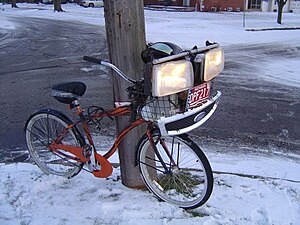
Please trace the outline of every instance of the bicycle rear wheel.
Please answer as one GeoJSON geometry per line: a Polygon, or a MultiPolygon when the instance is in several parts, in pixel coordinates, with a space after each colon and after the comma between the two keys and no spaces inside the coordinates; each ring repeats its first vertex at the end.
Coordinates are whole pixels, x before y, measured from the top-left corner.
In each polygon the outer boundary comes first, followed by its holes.
{"type": "MultiPolygon", "coordinates": [[[[65,116],[57,111],[53,110],[42,110],[32,115],[26,124],[25,128],[25,132],[27,145],[30,155],[34,161],[41,170],[47,174],[52,174],[62,176],[69,178],[74,176],[78,174],[82,168],[83,163],[72,159],[73,155],[67,152],[62,150],[60,151],[62,154],[54,152],[48,147],[71,123],[71,121],[65,116]]],[[[71,128],[73,129],[68,129],[66,133],[61,140],[60,144],[64,144],[76,146],[83,146],[83,139],[79,132],[76,128],[71,128]]]]}
{"type": "Polygon", "coordinates": [[[146,135],[140,142],[138,148],[138,162],[141,175],[148,189],[154,193],[158,198],[162,200],[186,209],[190,209],[198,207],[204,204],[209,198],[212,192],[213,186],[213,174],[209,163],[206,157],[199,147],[186,135],[162,137],[159,137],[158,134],[154,134],[153,139],[156,144],[157,152],[155,153],[151,146],[150,142],[146,135]]]}

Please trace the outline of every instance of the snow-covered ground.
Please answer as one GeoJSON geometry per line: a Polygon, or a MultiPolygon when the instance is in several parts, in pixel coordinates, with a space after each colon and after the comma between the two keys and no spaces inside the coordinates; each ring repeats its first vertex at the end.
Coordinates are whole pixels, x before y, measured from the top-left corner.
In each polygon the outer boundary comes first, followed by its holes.
{"type": "MultiPolygon", "coordinates": [[[[123,186],[119,179],[120,173],[119,169],[115,169],[111,178],[107,179],[98,179],[87,173],[83,172],[71,180],[53,176],[46,176],[34,165],[23,163],[6,165],[0,163],[0,224],[134,224],[253,224],[296,225],[300,224],[300,156],[296,155],[275,154],[268,155],[267,150],[262,150],[266,154],[250,154],[249,149],[245,155],[225,153],[216,147],[204,149],[214,170],[215,182],[213,194],[207,204],[197,209],[190,211],[186,211],[165,203],[157,201],[150,192],[138,190],[131,190],[123,186]]],[[[241,44],[272,43],[290,43],[299,49],[300,39],[300,30],[249,32],[243,28],[243,13],[228,13],[166,12],[145,11],[147,41],[169,41],[174,42],[188,49],[196,44],[201,46],[207,39],[218,42],[223,46],[228,47],[241,44]]],[[[67,13],[54,13],[51,5],[19,4],[20,9],[11,9],[9,5],[0,5],[0,35],[18,28],[18,24],[10,23],[10,16],[27,17],[36,17],[69,21],[78,21],[98,25],[104,25],[104,13],[102,8],[83,8],[72,4],[62,5],[67,13]]],[[[276,83],[281,77],[283,73],[275,71],[285,71],[285,84],[300,87],[300,59],[296,58],[283,63],[271,62],[265,65],[269,70],[261,75],[276,83]]],[[[279,27],[276,23],[276,13],[270,13],[246,12],[246,27],[254,28],[279,27]]],[[[283,14],[283,27],[291,27],[300,26],[300,14],[283,14]]],[[[109,145],[111,140],[100,140],[98,144],[109,145]]]]}
{"type": "Polygon", "coordinates": [[[60,177],[44,175],[37,167],[30,164],[20,164],[0,165],[0,180],[1,184],[0,195],[0,224],[33,224],[72,224],[143,224],[147,225],[162,224],[224,224],[297,225],[300,220],[300,184],[299,163],[286,158],[238,156],[223,154],[209,154],[213,169],[223,173],[214,173],[215,181],[214,190],[210,199],[203,207],[190,211],[186,211],[166,203],[160,202],[150,193],[146,191],[128,189],[122,185],[118,177],[120,173],[119,169],[115,169],[113,175],[108,179],[97,179],[88,173],[84,172],[69,180],[60,177]],[[231,174],[231,172],[241,174],[237,175],[231,174]],[[256,175],[252,177],[248,175],[256,175]]]}

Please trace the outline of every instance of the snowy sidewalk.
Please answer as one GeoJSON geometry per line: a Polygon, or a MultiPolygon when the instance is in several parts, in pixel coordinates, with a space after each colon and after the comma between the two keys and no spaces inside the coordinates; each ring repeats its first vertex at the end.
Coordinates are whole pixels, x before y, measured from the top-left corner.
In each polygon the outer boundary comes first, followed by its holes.
{"type": "Polygon", "coordinates": [[[1,175],[0,180],[0,224],[5,225],[14,224],[68,224],[72,225],[81,224],[193,224],[251,224],[298,225],[300,220],[300,168],[299,159],[280,158],[239,155],[231,155],[210,153],[208,156],[214,171],[220,171],[214,174],[215,180],[214,190],[210,199],[204,206],[189,212],[163,202],[159,202],[152,194],[146,191],[128,189],[122,185],[119,179],[120,172],[118,168],[114,170],[112,177],[105,179],[98,179],[87,173],[83,172],[71,179],[45,175],[34,165],[23,163],[6,165],[0,164],[1,175]]]}

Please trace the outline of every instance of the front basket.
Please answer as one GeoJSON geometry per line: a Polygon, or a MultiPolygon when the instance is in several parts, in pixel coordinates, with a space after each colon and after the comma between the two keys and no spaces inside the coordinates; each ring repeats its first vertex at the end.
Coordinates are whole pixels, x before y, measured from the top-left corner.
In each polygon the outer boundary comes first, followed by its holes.
{"type": "MultiPolygon", "coordinates": [[[[181,134],[186,133],[200,126],[209,119],[216,109],[221,95],[221,92],[218,91],[214,96],[208,99],[201,105],[193,109],[182,112],[179,108],[177,108],[170,103],[170,101],[164,101],[168,107],[163,109],[162,107],[151,108],[151,105],[144,106],[141,113],[144,119],[150,120],[156,122],[159,128],[162,135],[177,135],[181,134]]],[[[163,104],[162,102],[158,103],[152,104],[163,104]]]]}

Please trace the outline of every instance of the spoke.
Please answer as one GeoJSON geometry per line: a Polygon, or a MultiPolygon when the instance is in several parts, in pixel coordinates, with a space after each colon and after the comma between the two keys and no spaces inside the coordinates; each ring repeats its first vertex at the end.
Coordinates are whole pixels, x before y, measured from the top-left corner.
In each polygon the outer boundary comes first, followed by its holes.
{"type": "Polygon", "coordinates": [[[188,192],[189,196],[192,196],[193,196],[193,192],[192,188],[191,189],[188,185],[189,183],[191,187],[192,187],[195,185],[188,181],[190,180],[191,182],[191,179],[189,177],[185,176],[185,180],[182,179],[180,175],[176,174],[175,176],[177,179],[182,185],[180,185],[178,186],[183,188],[182,189],[183,191],[181,193],[187,197],[189,197],[187,196],[186,196],[186,192],[188,192]],[[183,190],[184,187],[185,190],[183,190]]]}
{"type": "Polygon", "coordinates": [[[181,152],[183,152],[183,155],[179,157],[181,157],[181,162],[180,163],[181,165],[186,163],[187,162],[183,162],[187,159],[190,160],[188,162],[195,159],[193,159],[194,158],[194,154],[190,153],[186,151],[182,150],[181,152]],[[190,157],[191,159],[189,159],[190,157]],[[189,155],[186,155],[187,154],[189,155]],[[192,154],[192,157],[191,156],[192,154]]]}
{"type": "Polygon", "coordinates": [[[47,120],[46,118],[47,122],[46,120],[47,124],[46,122],[47,137],[47,143],[51,143],[49,141],[50,137],[49,139],[49,114],[47,114],[47,120]]]}
{"type": "Polygon", "coordinates": [[[35,135],[35,137],[40,143],[46,147],[47,147],[48,142],[47,144],[45,144],[43,140],[40,140],[44,138],[42,137],[38,134],[32,133],[34,132],[27,129],[28,133],[29,131],[34,137],[35,135]]]}
{"type": "Polygon", "coordinates": [[[157,162],[161,162],[159,160],[151,158],[147,156],[146,159],[151,160],[157,162]]]}
{"type": "Polygon", "coordinates": [[[168,183],[168,188],[165,190],[172,190],[174,188],[172,184],[174,183],[173,178],[173,176],[169,175],[167,176],[168,180],[167,185],[168,183]]]}
{"type": "Polygon", "coordinates": [[[65,127],[63,127],[60,123],[56,122],[56,125],[53,129],[54,132],[55,130],[55,135],[54,135],[56,139],[61,133],[62,135],[63,130],[64,132],[65,127]]]}
{"type": "Polygon", "coordinates": [[[179,168],[179,160],[180,156],[179,158],[180,152],[180,143],[178,143],[177,152],[177,165],[179,168]]]}
{"type": "Polygon", "coordinates": [[[37,139],[44,139],[44,136],[42,135],[46,135],[46,132],[43,130],[37,127],[35,123],[32,130],[36,130],[38,132],[31,131],[29,132],[33,133],[34,132],[36,137],[37,136],[38,136],[37,139]]]}
{"type": "Polygon", "coordinates": [[[211,185],[212,181],[210,178],[210,169],[202,162],[201,153],[202,155],[201,149],[198,153],[199,148],[187,137],[162,137],[158,143],[156,139],[158,153],[153,157],[149,153],[151,150],[149,146],[150,143],[143,147],[140,154],[141,158],[144,162],[140,162],[141,167],[140,167],[142,175],[149,189],[161,199],[168,202],[187,209],[196,207],[204,203],[202,201],[207,201],[207,197],[206,193],[211,194],[211,185]],[[188,146],[189,141],[193,144],[188,146]],[[156,155],[159,154],[159,159],[156,155]]]}
{"type": "Polygon", "coordinates": [[[190,172],[194,171],[192,172],[202,172],[204,175],[205,173],[204,169],[200,168],[199,169],[195,168],[180,168],[180,171],[188,172],[192,171],[190,172]]]}
{"type": "Polygon", "coordinates": [[[195,166],[199,166],[199,163],[197,162],[192,163],[194,164],[187,164],[189,163],[194,160],[191,160],[187,162],[181,164],[180,169],[185,169],[186,168],[191,169],[195,166]],[[189,166],[184,167],[182,166],[187,165],[189,166]]]}
{"type": "Polygon", "coordinates": [[[170,184],[169,180],[170,182],[171,176],[169,175],[163,175],[161,179],[160,177],[160,183],[162,184],[159,184],[163,187],[164,191],[166,190],[170,190],[170,184]],[[167,186],[168,184],[169,186],[167,186]]]}
{"type": "MultiPolygon", "coordinates": [[[[81,169],[83,164],[72,154],[67,151],[57,149],[53,152],[49,146],[57,137],[63,131],[68,127],[68,122],[64,121],[64,119],[60,118],[56,115],[43,112],[41,112],[34,115],[29,122],[26,131],[26,137],[28,149],[32,158],[36,163],[45,173],[52,174],[69,177],[76,175],[81,169]]],[[[69,130],[67,129],[64,136],[66,142],[71,145],[78,146],[77,138],[71,129],[69,130]]]]}
{"type": "Polygon", "coordinates": [[[179,193],[184,195],[185,191],[185,190],[182,189],[186,186],[185,185],[183,182],[182,183],[180,179],[177,179],[179,178],[175,175],[174,177],[173,175],[173,181],[175,188],[176,192],[180,192],[179,193]],[[176,181],[178,180],[179,182],[176,181]],[[180,183],[182,184],[179,184],[180,183]]]}
{"type": "Polygon", "coordinates": [[[157,150],[158,150],[160,155],[162,159],[164,164],[165,164],[169,171],[172,167],[175,163],[173,157],[173,145],[171,145],[171,153],[169,152],[170,146],[169,148],[170,143],[166,142],[165,139],[161,139],[159,143],[161,145],[157,146],[157,150]]]}
{"type": "Polygon", "coordinates": [[[184,157],[180,163],[180,168],[183,168],[183,166],[188,164],[188,167],[191,167],[195,165],[198,165],[200,160],[198,158],[195,154],[191,153],[188,154],[188,155],[184,157]],[[191,162],[194,164],[189,164],[191,162]],[[197,159],[196,161],[194,160],[197,159]]]}
{"type": "Polygon", "coordinates": [[[45,161],[46,164],[53,164],[67,166],[73,166],[73,164],[67,160],[63,158],[59,159],[56,159],[48,161],[45,161]]]}
{"type": "Polygon", "coordinates": [[[165,171],[157,169],[157,167],[154,167],[144,162],[140,161],[140,163],[149,167],[160,172],[164,173],[165,171]]]}
{"type": "MultiPolygon", "coordinates": [[[[171,153],[171,157],[172,159],[174,148],[174,142],[175,138],[173,136],[172,141],[171,153]]],[[[172,161],[170,158],[169,167],[170,169],[172,165],[172,161]]],[[[166,150],[167,152],[167,149],[166,150]]],[[[178,166],[178,163],[177,164],[178,166]]]]}

